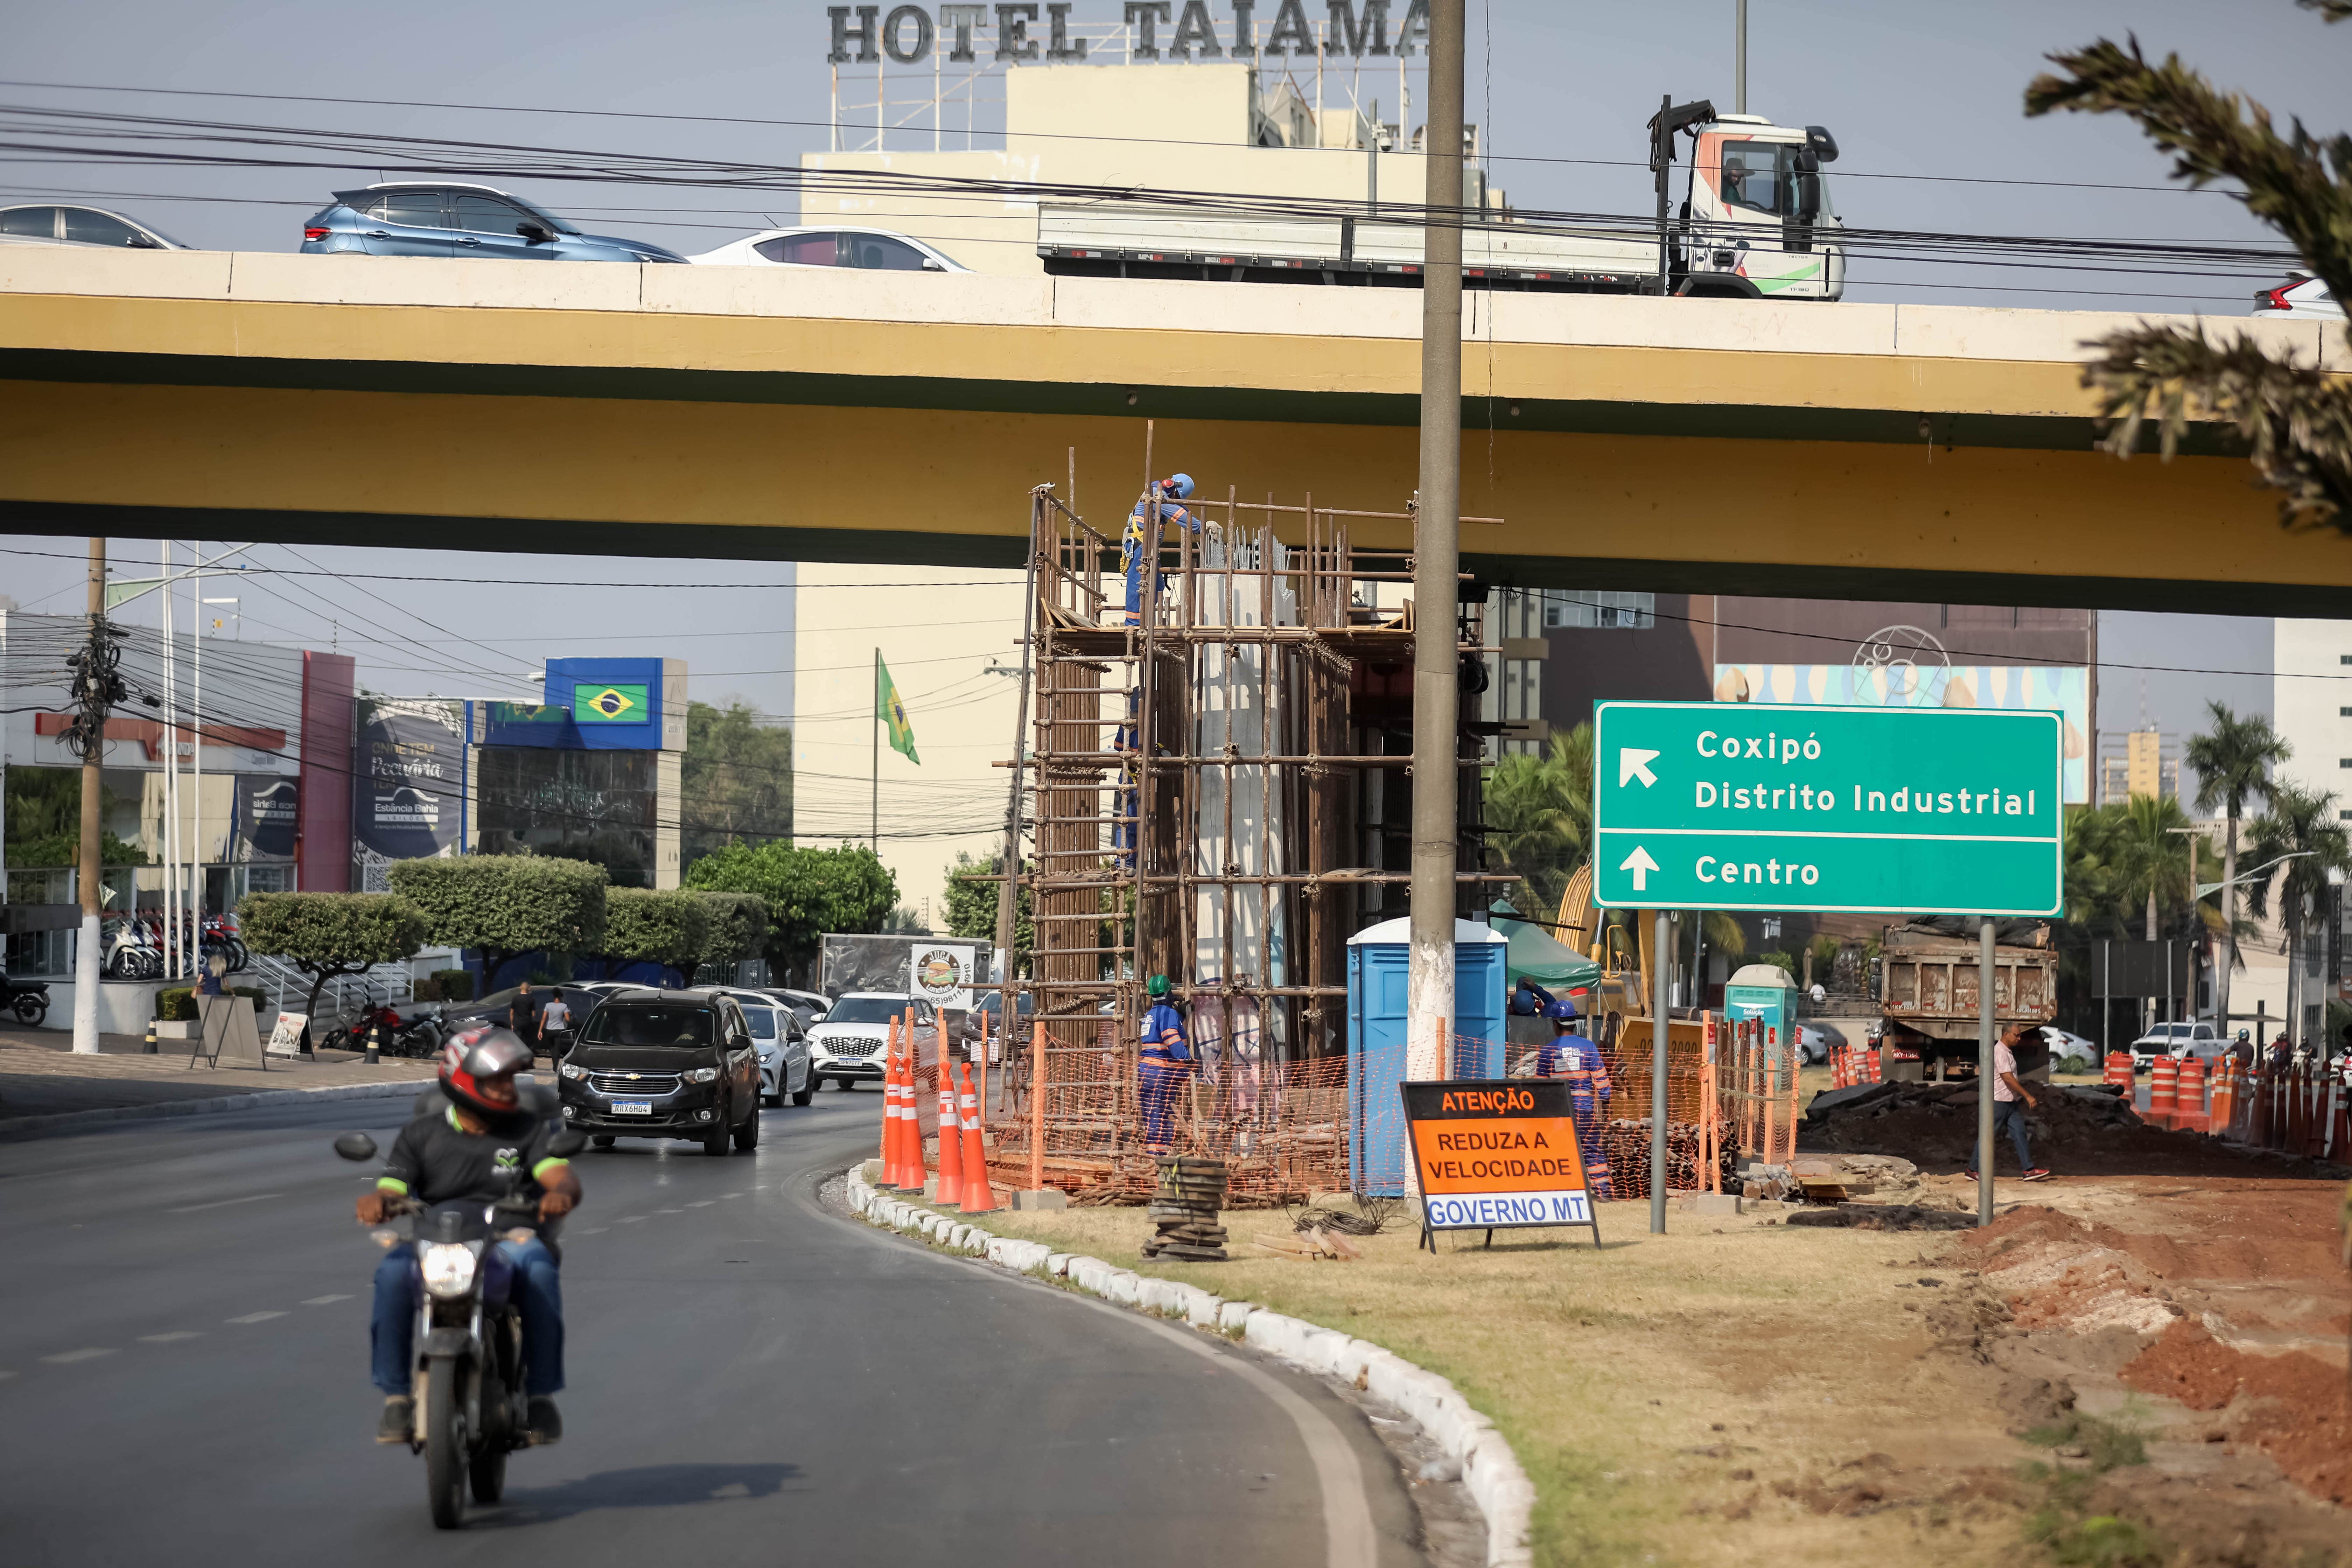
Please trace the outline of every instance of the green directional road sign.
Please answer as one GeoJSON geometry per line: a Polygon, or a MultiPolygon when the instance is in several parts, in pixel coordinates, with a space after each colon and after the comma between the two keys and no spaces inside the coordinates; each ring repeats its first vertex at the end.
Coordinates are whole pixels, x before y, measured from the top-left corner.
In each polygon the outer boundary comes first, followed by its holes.
{"type": "Polygon", "coordinates": [[[2055,712],[1960,709],[1847,708],[1719,703],[1601,702],[1596,710],[1595,900],[1601,906],[2055,916],[2063,910],[2063,718],[2055,712]]]}

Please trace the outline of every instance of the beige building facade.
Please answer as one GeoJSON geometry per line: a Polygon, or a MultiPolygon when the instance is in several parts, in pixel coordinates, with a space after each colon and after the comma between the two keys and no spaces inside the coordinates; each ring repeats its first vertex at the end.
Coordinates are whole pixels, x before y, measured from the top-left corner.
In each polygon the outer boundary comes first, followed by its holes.
{"type": "Polygon", "coordinates": [[[797,567],[793,736],[796,842],[822,847],[877,842],[878,856],[897,879],[900,907],[929,915],[930,929],[944,931],[944,882],[960,852],[985,858],[1001,853],[1010,772],[993,764],[1012,758],[1018,683],[1020,659],[1023,574],[1018,571],[803,563],[797,567]],[[876,742],[876,658],[878,652],[906,707],[919,762],[876,742]]]}
{"type": "MultiPolygon", "coordinates": [[[[1420,204],[1426,190],[1416,133],[1374,120],[1374,103],[1314,106],[1311,61],[1303,80],[1297,68],[1202,60],[1188,62],[1026,65],[1003,73],[1006,128],[997,149],[907,151],[885,150],[803,153],[803,169],[881,172],[922,178],[1031,185],[1420,204]],[[1375,142],[1403,150],[1375,151],[1375,142]]],[[[1024,190],[823,188],[821,183],[803,192],[801,224],[853,223],[913,234],[979,272],[1034,276],[1044,269],[1036,253],[1038,194],[1024,190]]],[[[1465,170],[1465,202],[1499,209],[1504,200],[1475,165],[1465,170]]],[[[1044,200],[1084,201],[1084,194],[1057,197],[1049,191],[1044,200]]]]}

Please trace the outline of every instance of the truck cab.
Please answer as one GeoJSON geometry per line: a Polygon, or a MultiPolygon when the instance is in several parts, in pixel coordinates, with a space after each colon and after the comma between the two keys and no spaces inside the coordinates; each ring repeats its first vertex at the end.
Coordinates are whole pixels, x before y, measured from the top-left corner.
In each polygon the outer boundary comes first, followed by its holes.
{"type": "Polygon", "coordinates": [[[1824,127],[1780,127],[1757,115],[1719,114],[1690,129],[1695,136],[1687,196],[1682,206],[1675,293],[1700,297],[1834,300],[1842,296],[1845,266],[1842,223],[1834,212],[1822,166],[1838,157],[1837,142],[1824,127]]]}

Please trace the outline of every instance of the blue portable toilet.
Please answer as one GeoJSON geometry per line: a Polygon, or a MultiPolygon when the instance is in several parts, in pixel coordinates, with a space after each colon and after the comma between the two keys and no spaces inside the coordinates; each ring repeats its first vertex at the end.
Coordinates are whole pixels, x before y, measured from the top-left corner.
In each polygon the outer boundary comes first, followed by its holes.
{"type": "MultiPolygon", "coordinates": [[[[1410,920],[1400,918],[1371,926],[1349,939],[1348,1067],[1350,1180],[1354,1190],[1374,1195],[1403,1195],[1411,1184],[1399,1084],[1405,1079],[1410,920]]],[[[1490,927],[1457,919],[1454,923],[1455,992],[1453,1030],[1471,1043],[1459,1047],[1444,1070],[1452,1078],[1502,1077],[1507,938],[1490,927]]]]}

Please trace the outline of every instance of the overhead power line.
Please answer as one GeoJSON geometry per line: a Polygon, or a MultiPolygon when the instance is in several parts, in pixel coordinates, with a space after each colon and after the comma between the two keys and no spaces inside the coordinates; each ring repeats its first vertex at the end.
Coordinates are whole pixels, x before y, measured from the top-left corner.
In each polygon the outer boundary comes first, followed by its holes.
{"type": "MultiPolygon", "coordinates": [[[[64,83],[0,79],[0,88],[228,99],[253,101],[319,103],[349,106],[639,121],[661,122],[818,130],[904,130],[908,127],[848,121],[539,106],[143,87],[121,84],[64,83]]],[[[1866,171],[1839,168],[1836,178],[2071,189],[2126,191],[2173,195],[2235,195],[2228,187],[2023,179],[2017,177],[1866,171]]],[[[1230,141],[1108,135],[1103,133],[1023,132],[1020,140],[1185,147],[1232,147],[1230,141]]],[[[1571,158],[1544,155],[1482,153],[1478,162],[1648,169],[1643,160],[1571,158]]],[[[1284,153],[1324,153],[1354,158],[1361,156],[1357,148],[1281,148],[1284,153]]],[[[1413,149],[1396,149],[1391,156],[1424,157],[1429,154],[1413,149]]]]}
{"type": "MultiPolygon", "coordinates": [[[[17,104],[0,107],[0,151],[91,162],[234,168],[401,169],[442,177],[525,177],[603,183],[802,193],[839,191],[984,195],[1018,200],[1140,204],[1158,209],[1242,218],[1318,217],[1332,220],[1360,216],[1361,204],[1352,199],[1256,195],[1207,191],[917,174],[898,168],[817,168],[373,132],[180,119],[17,104]]],[[[2035,235],[1979,235],[1850,226],[1837,231],[1836,242],[1851,255],[1898,258],[1923,263],[2048,268],[2096,262],[2145,276],[2228,276],[2292,267],[2296,253],[2284,247],[2035,235]]],[[[1509,215],[1515,233],[1553,231],[1568,237],[1648,244],[1657,230],[1645,216],[1523,208],[1509,215]]],[[[1477,208],[1438,208],[1402,202],[1384,206],[1386,220],[1409,226],[1475,229],[1499,226],[1502,216],[1477,208]]],[[[1708,229],[1727,244],[1744,231],[1777,240],[1784,226],[1772,219],[1750,224],[1712,223],[1708,229]]]]}

